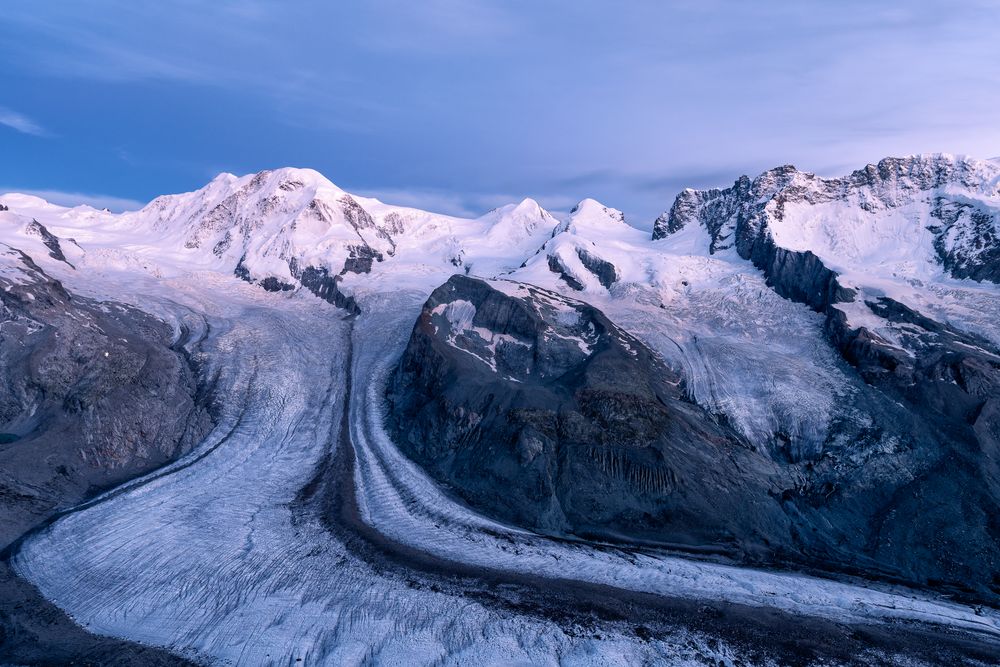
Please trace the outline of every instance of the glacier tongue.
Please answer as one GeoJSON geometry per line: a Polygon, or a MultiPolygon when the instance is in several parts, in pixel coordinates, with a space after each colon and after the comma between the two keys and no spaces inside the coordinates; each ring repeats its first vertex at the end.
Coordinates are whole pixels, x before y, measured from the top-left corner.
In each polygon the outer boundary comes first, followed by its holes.
{"type": "Polygon", "coordinates": [[[301,511],[299,491],[328,457],[349,446],[357,458],[355,480],[360,518],[390,539],[452,562],[558,580],[571,576],[582,581],[663,596],[774,606],[783,611],[851,623],[897,618],[942,623],[979,632],[1000,633],[1000,616],[929,598],[808,578],[546,539],[481,518],[449,498],[398,451],[383,433],[380,396],[385,376],[426,293],[419,291],[371,292],[361,301],[363,313],[352,326],[340,311],[308,297],[266,294],[232,279],[202,275],[164,285],[153,280],[130,288],[135,299],[156,303],[161,317],[191,309],[208,313],[212,332],[201,351],[227,400],[216,431],[190,456],[64,519],[29,540],[15,562],[16,569],[90,630],[163,646],[194,656],[239,664],[285,664],[301,657],[306,663],[342,664],[369,660],[394,664],[548,662],[557,660],[586,663],[689,660],[694,665],[741,656],[741,647],[680,626],[652,641],[636,636],[630,623],[602,622],[599,633],[577,633],[559,621],[499,608],[447,583],[412,584],[414,577],[362,559],[311,512],[301,511]],[[346,408],[350,442],[338,439],[340,417],[346,408]]]}

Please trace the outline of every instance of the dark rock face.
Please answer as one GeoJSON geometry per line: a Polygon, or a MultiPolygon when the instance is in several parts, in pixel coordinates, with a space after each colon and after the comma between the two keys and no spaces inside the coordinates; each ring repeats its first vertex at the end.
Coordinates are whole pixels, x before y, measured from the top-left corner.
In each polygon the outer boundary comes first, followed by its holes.
{"type": "Polygon", "coordinates": [[[577,254],[583,266],[597,277],[600,284],[606,288],[610,288],[619,278],[618,271],[614,264],[582,248],[577,247],[577,254]]]}
{"type": "MultiPolygon", "coordinates": [[[[824,180],[783,166],[754,179],[740,178],[731,189],[681,193],[668,214],[657,221],[656,238],[673,233],[692,222],[704,226],[712,240],[712,251],[731,247],[761,270],[776,293],[825,314],[828,339],[870,388],[855,408],[864,411],[871,428],[844,431],[843,423],[831,429],[831,441],[805,477],[813,487],[829,490],[808,509],[796,508],[812,523],[811,515],[841,513],[845,506],[868,516],[855,527],[865,539],[844,531],[839,550],[857,550],[853,566],[863,571],[997,601],[1000,591],[1000,523],[995,520],[1000,508],[996,405],[1000,397],[1000,354],[988,342],[935,321],[885,296],[852,304],[863,296],[839,285],[838,276],[810,252],[789,251],[776,245],[768,229],[769,222],[782,219],[786,202],[852,200],[869,213],[925,199],[940,225],[931,228],[941,263],[953,276],[996,281],[998,245],[992,216],[975,205],[939,191],[946,185],[973,189],[989,188],[973,162],[937,156],[885,160],[842,179],[824,180]],[[882,330],[894,332],[891,340],[864,326],[852,326],[843,305],[849,303],[885,325],[882,330]],[[851,469],[850,459],[868,458],[878,470],[851,469]],[[832,443],[845,440],[853,444],[839,451],[832,443]]],[[[824,527],[829,535],[859,519],[842,517],[824,527]]],[[[830,556],[810,546],[814,562],[831,562],[830,556]]],[[[785,493],[786,499],[800,501],[798,490],[785,493]]]]}
{"type": "Polygon", "coordinates": [[[45,246],[48,248],[50,257],[57,260],[72,266],[67,260],[63,252],[59,239],[54,235],[43,225],[38,222],[34,220],[27,225],[26,231],[41,238],[45,246]]]}
{"type": "Polygon", "coordinates": [[[571,272],[557,255],[552,254],[547,257],[547,262],[549,270],[556,274],[573,289],[577,291],[583,291],[585,287],[577,278],[573,276],[571,272]]]}
{"type": "Polygon", "coordinates": [[[350,247],[350,252],[349,256],[345,261],[342,273],[370,273],[374,262],[379,262],[383,261],[383,257],[381,253],[366,245],[356,245],[350,247]]]}
{"type": "MultiPolygon", "coordinates": [[[[338,307],[343,308],[354,314],[359,314],[360,310],[354,298],[343,293],[338,286],[347,272],[360,273],[370,272],[373,259],[381,260],[381,255],[372,255],[365,252],[363,247],[352,248],[352,255],[345,262],[344,267],[339,274],[333,275],[325,268],[309,266],[302,268],[294,257],[289,262],[289,270],[292,276],[298,283],[316,296],[338,307]]],[[[268,276],[261,280],[255,279],[245,265],[244,259],[240,260],[234,272],[236,276],[247,282],[258,285],[266,291],[277,292],[296,290],[296,285],[282,281],[272,276],[268,276]]]]}
{"type": "Polygon", "coordinates": [[[325,268],[319,268],[310,266],[300,270],[294,260],[289,265],[293,275],[297,277],[301,285],[318,297],[338,307],[343,308],[356,315],[361,312],[353,296],[345,295],[339,288],[339,283],[342,279],[343,273],[331,276],[325,268]]]}
{"type": "Polygon", "coordinates": [[[20,260],[26,282],[6,282],[0,293],[0,433],[4,433],[0,451],[0,503],[5,521],[0,531],[0,548],[55,510],[77,503],[97,489],[109,487],[159,466],[192,448],[211,424],[208,413],[196,403],[197,379],[186,357],[170,345],[171,333],[166,325],[137,310],[117,304],[100,304],[69,294],[58,281],[51,279],[27,255],[13,250],[5,261],[20,260]]]}
{"type": "MultiPolygon", "coordinates": [[[[582,247],[576,247],[575,253],[584,269],[593,275],[604,288],[609,289],[619,280],[619,273],[617,267],[612,263],[582,247]]],[[[547,263],[549,270],[558,275],[568,286],[577,291],[582,291],[587,288],[566,264],[563,258],[556,253],[548,254],[547,263]]]]}
{"type": "Polygon", "coordinates": [[[892,401],[905,407],[912,418],[910,426],[919,453],[909,470],[912,477],[894,491],[891,514],[880,516],[878,539],[873,545],[874,557],[881,558],[898,549],[906,553],[921,584],[949,586],[957,591],[987,597],[995,604],[1000,596],[1000,397],[1000,352],[983,340],[926,317],[900,303],[885,297],[864,304],[875,314],[898,327],[898,340],[890,342],[863,327],[851,328],[841,312],[833,309],[827,319],[827,330],[834,344],[865,380],[892,401]]]}
{"type": "Polygon", "coordinates": [[[404,451],[465,501],[496,517],[544,532],[602,539],[650,542],[721,553],[749,563],[787,564],[880,577],[997,603],[1000,598],[1000,422],[1000,356],[984,342],[885,299],[865,305],[876,315],[903,327],[904,340],[890,343],[864,328],[851,330],[843,312],[817,297],[815,307],[826,308],[828,336],[867,384],[858,382],[857,405],[832,425],[821,451],[796,456],[746,442],[723,421],[686,400],[681,379],[640,343],[592,307],[531,286],[454,276],[428,299],[387,391],[390,430],[404,451]]]}
{"type": "Polygon", "coordinates": [[[19,536],[98,492],[152,470],[189,451],[211,427],[211,418],[200,393],[195,368],[182,350],[171,346],[171,332],[166,325],[131,307],[113,303],[99,303],[71,294],[19,250],[10,249],[2,260],[9,266],[18,267],[23,279],[13,281],[0,277],[0,517],[0,635],[0,663],[19,664],[186,665],[193,664],[165,651],[89,634],[12,572],[6,559],[19,536]]]}
{"type": "Polygon", "coordinates": [[[776,246],[769,237],[759,237],[752,246],[751,260],[764,274],[770,287],[782,297],[807,305],[813,309],[822,312],[831,304],[854,300],[855,291],[841,286],[837,279],[837,274],[825,267],[816,255],[809,251],[792,251],[776,246]]]}
{"type": "Polygon", "coordinates": [[[950,201],[944,197],[938,197],[930,214],[941,222],[929,228],[935,235],[934,247],[945,269],[955,278],[968,278],[979,281],[987,281],[1000,284],[1000,225],[995,215],[967,202],[950,201]]]}
{"type": "Polygon", "coordinates": [[[680,381],[638,341],[615,326],[597,309],[527,285],[512,297],[476,279],[455,275],[429,298],[389,390],[392,427],[405,451],[469,502],[507,520],[543,531],[614,539],[627,538],[676,543],[693,548],[754,551],[783,530],[780,505],[769,493],[781,487],[771,480],[778,468],[748,448],[734,431],[685,398],[680,381]]]}

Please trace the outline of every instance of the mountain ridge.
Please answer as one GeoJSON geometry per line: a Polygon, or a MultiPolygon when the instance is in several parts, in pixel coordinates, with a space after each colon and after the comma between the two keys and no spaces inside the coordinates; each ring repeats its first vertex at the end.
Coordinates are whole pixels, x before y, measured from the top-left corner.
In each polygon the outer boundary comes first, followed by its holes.
{"type": "MultiPolygon", "coordinates": [[[[86,622],[115,617],[109,632],[170,644],[174,625],[147,621],[166,609],[180,622],[221,623],[198,615],[205,598],[238,612],[237,633],[250,609],[262,622],[257,656],[273,650],[275,593],[298,581],[307,599],[356,601],[369,576],[315,547],[331,536],[312,532],[314,516],[287,512],[298,485],[322,477],[357,494],[358,520],[409,549],[480,567],[519,568],[662,596],[729,600],[766,608],[786,608],[844,623],[939,619],[995,633],[1000,544],[1000,289],[991,281],[956,277],[933,243],[951,233],[961,256],[989,266],[989,255],[976,254],[974,211],[993,211],[995,198],[980,170],[926,167],[886,163],[887,173],[905,172],[904,186],[873,171],[876,185],[830,186],[783,166],[709,198],[690,190],[685,220],[658,238],[629,225],[620,211],[588,199],[567,213],[550,213],[529,199],[472,218],[436,215],[346,193],[315,172],[277,170],[241,177],[222,175],[195,193],[159,198],[142,211],[119,215],[88,208],[65,209],[28,197],[0,196],[0,290],[19,294],[32,264],[101,310],[121,302],[168,322],[177,341],[187,326],[201,321],[209,378],[232,430],[216,432],[209,456],[133,498],[94,506],[32,539],[19,560],[39,590],[86,622]],[[192,547],[163,561],[159,534],[132,532],[139,511],[192,547]],[[246,588],[239,572],[261,572],[261,558],[282,563],[280,577],[246,588]],[[644,548],[652,543],[728,559],[726,566],[644,548]],[[354,466],[330,463],[333,433],[349,440],[354,466]],[[78,581],[65,573],[96,571],[120,578],[122,588],[99,576],[78,581]],[[207,585],[178,595],[175,582],[191,575],[207,585]],[[807,572],[867,578],[872,581],[808,577],[807,572]],[[121,600],[140,603],[118,618],[121,600]]],[[[306,618],[324,630],[337,622],[328,614],[306,618]]],[[[0,341],[16,353],[21,343],[12,336],[0,341]]]]}

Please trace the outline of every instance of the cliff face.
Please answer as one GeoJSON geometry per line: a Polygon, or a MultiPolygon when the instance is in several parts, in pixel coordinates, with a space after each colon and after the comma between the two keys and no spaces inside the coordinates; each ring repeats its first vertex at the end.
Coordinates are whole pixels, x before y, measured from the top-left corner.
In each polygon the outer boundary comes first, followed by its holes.
{"type": "Polygon", "coordinates": [[[852,271],[855,287],[842,286],[843,278],[811,250],[792,250],[781,246],[783,240],[801,248],[811,239],[790,227],[812,228],[832,237],[844,232],[839,227],[863,229],[857,218],[869,217],[886,228],[898,224],[889,218],[905,208],[907,217],[925,222],[937,261],[953,277],[996,282],[1000,264],[997,197],[1000,192],[1000,169],[996,163],[934,155],[887,159],[839,179],[821,179],[788,166],[770,170],[752,180],[742,176],[730,189],[700,192],[688,190],[679,195],[669,212],[657,220],[654,237],[663,238],[690,225],[702,225],[710,236],[713,253],[730,247],[761,270],[776,293],[826,314],[826,332],[830,340],[866,382],[907,405],[914,414],[929,416],[959,449],[965,441],[982,452],[978,459],[985,487],[994,488],[991,470],[997,425],[993,416],[1000,391],[997,350],[990,342],[933,319],[882,293],[882,288],[866,290],[867,281],[877,283],[879,266],[869,267],[859,278],[853,254],[824,248],[829,261],[852,271]],[[835,208],[818,208],[833,203],[835,208]]]}
{"type": "MultiPolygon", "coordinates": [[[[885,293],[887,285],[905,283],[899,294],[924,288],[920,266],[933,261],[950,277],[997,282],[1000,248],[997,241],[1000,170],[995,163],[937,155],[884,160],[841,179],[821,179],[785,166],[751,179],[743,177],[727,190],[684,191],[656,224],[653,238],[664,238],[690,225],[701,225],[709,235],[711,253],[730,249],[759,268],[777,294],[825,314],[827,339],[873,390],[862,408],[869,411],[875,427],[912,451],[890,481],[872,472],[872,483],[884,484],[892,492],[874,504],[887,504],[871,516],[873,535],[863,549],[872,566],[924,582],[946,582],[960,590],[1000,592],[997,575],[1000,525],[992,518],[1000,507],[997,402],[1000,398],[1000,354],[995,343],[925,315],[885,293]],[[898,256],[879,249],[879,244],[912,246],[898,256]],[[850,276],[845,287],[845,277],[828,266],[840,266],[850,276]],[[904,409],[893,414],[884,407],[893,404],[904,409]]],[[[885,472],[896,464],[889,452],[879,452],[878,461],[885,472]]],[[[846,480],[835,479],[830,502],[836,502],[846,480]]]]}
{"type": "Polygon", "coordinates": [[[930,232],[929,250],[950,276],[1000,283],[1000,202],[1000,167],[997,163],[942,155],[921,155],[902,158],[888,158],[841,178],[825,179],[787,165],[767,171],[753,179],[743,176],[727,189],[684,190],[669,209],[654,222],[653,239],[661,239],[689,225],[703,225],[710,236],[712,253],[734,247],[741,257],[749,260],[766,272],[772,245],[783,246],[782,237],[802,238],[786,229],[801,226],[808,217],[820,216],[832,227],[849,227],[847,220],[860,215],[875,224],[901,214],[921,221],[913,230],[930,232]]]}
{"type": "Polygon", "coordinates": [[[853,409],[833,426],[820,454],[805,460],[787,458],[746,441],[722,420],[686,399],[682,379],[639,342],[591,306],[527,285],[454,276],[428,298],[388,389],[389,426],[403,450],[458,496],[490,515],[543,532],[593,538],[657,543],[724,554],[746,562],[804,565],[939,587],[984,599],[996,600],[1000,548],[997,419],[1000,390],[1000,357],[987,343],[930,321],[888,299],[865,306],[905,326],[911,337],[899,348],[829,312],[829,336],[868,384],[853,409]]]}
{"type": "Polygon", "coordinates": [[[196,403],[197,379],[189,361],[179,349],[171,346],[171,333],[166,325],[135,309],[120,304],[95,302],[69,293],[20,250],[8,249],[3,260],[8,267],[0,279],[0,474],[0,507],[6,520],[0,530],[0,549],[55,511],[72,506],[93,493],[153,469],[191,449],[210,425],[209,415],[196,403]]]}
{"type": "Polygon", "coordinates": [[[393,429],[405,451],[469,502],[507,520],[543,531],[604,538],[648,539],[710,550],[754,550],[783,530],[779,504],[768,494],[780,487],[777,467],[751,450],[732,429],[685,398],[681,380],[636,339],[619,329],[594,307],[530,286],[455,276],[430,295],[389,389],[393,429]]]}

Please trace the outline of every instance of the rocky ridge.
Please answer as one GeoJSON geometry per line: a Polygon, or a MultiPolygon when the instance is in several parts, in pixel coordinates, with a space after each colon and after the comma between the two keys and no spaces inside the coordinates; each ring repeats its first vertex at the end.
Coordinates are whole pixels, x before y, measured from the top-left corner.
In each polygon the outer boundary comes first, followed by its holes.
{"type": "MultiPolygon", "coordinates": [[[[158,467],[190,451],[210,428],[212,421],[194,363],[182,346],[195,341],[173,340],[173,333],[164,323],[133,307],[111,302],[99,302],[71,293],[21,249],[4,244],[0,280],[0,461],[0,513],[4,517],[0,533],[0,661],[18,664],[58,663],[174,665],[190,663],[159,650],[89,635],[11,571],[6,560],[19,537],[90,497],[158,467]]],[[[60,239],[34,220],[26,231],[42,240],[52,259],[72,267],[63,254],[60,239]]]]}
{"type": "MultiPolygon", "coordinates": [[[[551,532],[676,544],[699,544],[740,559],[801,564],[941,588],[983,600],[1000,596],[1000,526],[991,519],[1000,509],[997,468],[1000,353],[994,341],[933,319],[885,293],[879,267],[866,279],[858,257],[833,255],[821,242],[814,247],[788,230],[838,224],[837,214],[850,207],[849,227],[866,215],[870,225],[924,224],[931,238],[927,256],[952,277],[990,281],[997,264],[993,259],[998,171],[996,164],[943,155],[884,160],[841,179],[821,179],[784,166],[752,179],[744,177],[728,190],[684,191],[655,225],[654,240],[667,239],[694,224],[706,230],[710,254],[731,252],[758,267],[775,293],[824,314],[826,337],[858,377],[849,409],[855,416],[833,420],[818,450],[791,455],[750,444],[761,457],[746,459],[714,486],[671,458],[673,448],[711,449],[676,437],[659,450],[668,472],[641,473],[623,488],[608,489],[610,473],[573,471],[573,499],[559,488],[559,475],[569,457],[561,420],[568,407],[533,395],[531,401],[548,406],[543,439],[518,406],[525,378],[504,372],[499,356],[478,365],[470,360],[478,343],[506,334],[513,321],[480,292],[454,278],[431,294],[390,387],[391,424],[406,451],[465,499],[507,520],[551,532]],[[762,522],[743,532],[724,529],[692,539],[683,512],[694,508],[708,526],[723,518],[678,491],[688,486],[738,495],[762,522]],[[519,502],[486,491],[513,486],[520,489],[519,502]],[[545,452],[538,469],[523,452],[545,452]],[[642,510],[619,508],[644,496],[642,510]],[[440,317],[470,334],[452,334],[440,317]],[[649,498],[643,479],[659,480],[649,498]],[[590,504],[571,503],[593,491],[590,504]]],[[[576,240],[566,246],[572,224],[563,224],[533,262],[541,261],[572,291],[619,288],[620,268],[576,240]]],[[[672,376],[651,356],[621,364],[619,377],[672,376]]],[[[537,358],[539,345],[519,340],[510,349],[537,358]]],[[[582,360],[565,377],[589,377],[590,361],[582,360]]],[[[725,452],[739,451],[742,434],[730,431],[725,452]]],[[[621,381],[612,392],[628,394],[633,385],[621,381]]],[[[602,442],[603,432],[594,431],[588,442],[602,442]]],[[[738,525],[750,527],[754,519],[742,516],[738,525]]],[[[537,306],[540,297],[533,292],[526,298],[537,306]]],[[[627,400],[610,399],[621,411],[627,400]]],[[[509,346],[494,343],[492,355],[509,346]]]]}

